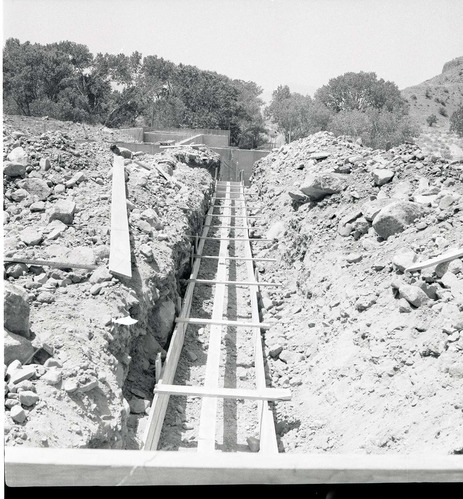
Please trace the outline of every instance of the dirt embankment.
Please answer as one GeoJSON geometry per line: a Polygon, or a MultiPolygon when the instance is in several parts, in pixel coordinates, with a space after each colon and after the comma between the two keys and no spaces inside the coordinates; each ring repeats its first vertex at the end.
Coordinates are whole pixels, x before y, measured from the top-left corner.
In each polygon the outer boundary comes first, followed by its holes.
{"type": "Polygon", "coordinates": [[[156,164],[178,182],[167,182],[155,169],[147,170],[126,159],[127,197],[132,255],[132,280],[112,275],[108,269],[110,227],[112,154],[108,145],[123,138],[111,130],[33,118],[5,117],[4,122],[4,257],[95,265],[97,269],[56,268],[37,264],[5,263],[5,423],[6,445],[77,447],[138,448],[137,422],[148,410],[155,378],[155,359],[159,351],[163,356],[181,301],[179,280],[189,273],[191,239],[187,235],[197,232],[202,224],[212,191],[212,173],[218,164],[218,156],[206,149],[188,151],[172,150],[155,156],[141,155],[136,158],[147,165],[156,164]],[[137,320],[133,325],[118,324],[115,320],[126,317],[137,320]]]}
{"type": "Polygon", "coordinates": [[[263,217],[255,226],[278,239],[256,255],[277,258],[278,264],[259,263],[261,278],[278,280],[286,284],[283,290],[264,294],[264,320],[277,319],[278,323],[265,334],[266,352],[274,386],[291,387],[293,400],[276,404],[276,414],[281,450],[305,452],[368,453],[463,453],[463,263],[461,259],[411,273],[404,270],[412,264],[463,246],[463,163],[423,154],[416,145],[407,144],[386,152],[366,148],[348,138],[319,133],[285,146],[256,163],[250,191],[257,196],[255,213],[263,217]]]}

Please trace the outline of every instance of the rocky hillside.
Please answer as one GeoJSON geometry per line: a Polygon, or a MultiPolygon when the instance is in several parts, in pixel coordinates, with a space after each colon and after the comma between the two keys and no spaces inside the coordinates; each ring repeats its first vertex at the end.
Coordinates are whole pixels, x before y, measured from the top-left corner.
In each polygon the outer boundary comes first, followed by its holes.
{"type": "Polygon", "coordinates": [[[442,73],[421,83],[402,90],[402,95],[410,103],[410,115],[421,125],[425,128],[429,127],[426,121],[427,117],[433,114],[437,117],[437,122],[434,126],[441,129],[447,130],[449,127],[449,119],[452,114],[459,106],[463,104],[463,57],[459,57],[444,64],[442,73]]]}
{"type": "Polygon", "coordinates": [[[285,146],[256,163],[250,190],[255,195],[254,212],[262,217],[254,226],[276,240],[257,255],[277,258],[278,264],[259,263],[261,280],[284,282],[283,290],[263,293],[264,320],[276,323],[265,335],[265,347],[273,386],[292,388],[292,402],[277,403],[276,410],[281,447],[286,451],[352,453],[463,453],[463,263],[461,258],[416,272],[404,271],[412,264],[463,246],[463,163],[425,154],[415,145],[407,144],[386,152],[366,148],[348,138],[321,132],[285,146]]]}
{"type": "Polygon", "coordinates": [[[213,182],[211,173],[219,163],[219,157],[207,149],[165,152],[154,156],[140,155],[136,159],[149,167],[143,168],[126,158],[127,200],[131,238],[133,278],[128,279],[109,273],[112,153],[108,147],[122,137],[111,130],[49,120],[13,117],[4,117],[3,142],[4,218],[4,305],[5,421],[6,445],[74,447],[138,448],[137,423],[149,407],[155,379],[155,363],[158,352],[164,357],[175,314],[179,311],[182,290],[179,281],[188,274],[191,240],[187,235],[199,230],[209,203],[213,182]],[[174,182],[167,181],[153,165],[173,176],[174,182]],[[41,262],[67,262],[58,268],[41,262]],[[30,263],[10,262],[6,259],[25,259],[30,263]]]}

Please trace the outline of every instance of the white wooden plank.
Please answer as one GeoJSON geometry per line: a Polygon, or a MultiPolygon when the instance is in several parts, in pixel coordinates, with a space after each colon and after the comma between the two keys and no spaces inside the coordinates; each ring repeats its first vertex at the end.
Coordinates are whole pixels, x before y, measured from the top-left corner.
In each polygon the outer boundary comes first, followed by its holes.
{"type": "Polygon", "coordinates": [[[191,318],[186,318],[180,317],[176,318],[176,322],[181,323],[191,324],[198,325],[218,325],[234,327],[259,327],[262,329],[269,329],[272,325],[271,323],[255,322],[236,321],[223,319],[213,319],[191,318]]]}
{"type": "MultiPolygon", "coordinates": [[[[200,416],[200,424],[198,436],[198,452],[213,452],[215,449],[215,443],[217,412],[217,398],[207,398],[202,400],[200,416]]],[[[208,388],[214,388],[218,387],[222,334],[222,325],[216,324],[212,324],[210,328],[205,378],[204,384],[208,388]]],[[[222,228],[217,272],[216,276],[218,280],[226,280],[227,274],[227,267],[225,259],[228,254],[226,239],[229,229],[222,228]]],[[[224,299],[226,288],[224,284],[218,284],[215,289],[212,317],[212,321],[221,321],[223,317],[225,301],[224,299]]],[[[224,215],[230,215],[230,208],[225,208],[224,215]]],[[[224,226],[227,225],[227,218],[223,218],[224,226]]],[[[227,185],[227,196],[229,192],[228,183],[227,185]]]]}
{"type": "Polygon", "coordinates": [[[109,271],[128,277],[132,277],[131,262],[131,253],[126,200],[126,191],[124,167],[124,157],[114,155],[113,165],[112,186],[111,219],[110,246],[109,267],[109,271]]]}
{"type": "Polygon", "coordinates": [[[13,258],[6,257],[2,260],[7,263],[13,262],[14,263],[23,263],[28,265],[41,266],[46,266],[54,268],[78,268],[91,270],[97,268],[97,265],[91,265],[83,264],[75,262],[60,262],[47,260],[35,259],[13,258]]]}
{"type": "Polygon", "coordinates": [[[160,383],[155,386],[154,393],[167,393],[173,395],[179,395],[203,397],[226,398],[249,400],[278,400],[287,401],[291,399],[291,391],[287,389],[271,388],[250,389],[238,388],[206,387],[208,386],[195,386],[169,385],[160,383]]]}
{"type": "Polygon", "coordinates": [[[279,287],[283,285],[281,283],[263,282],[258,283],[254,280],[252,281],[222,281],[218,280],[198,279],[188,279],[188,282],[194,282],[200,284],[208,284],[217,285],[222,284],[231,286],[235,285],[236,286],[251,286],[274,287],[279,287]]]}
{"type": "Polygon", "coordinates": [[[452,260],[463,256],[463,249],[459,248],[448,252],[444,254],[437,257],[432,258],[419,263],[414,264],[405,269],[407,271],[414,271],[426,268],[437,265],[441,263],[447,262],[452,260]]]}
{"type": "MultiPolygon", "coordinates": [[[[259,419],[260,417],[259,439],[260,443],[259,450],[260,454],[278,454],[278,442],[277,442],[275,425],[272,408],[267,401],[263,401],[258,404],[259,419]]],[[[254,334],[254,353],[256,377],[256,384],[259,389],[266,388],[266,383],[264,359],[264,354],[262,346],[261,329],[256,327],[254,334]]],[[[254,287],[250,287],[250,294],[253,322],[260,322],[258,299],[258,288],[254,287]]],[[[257,272],[254,271],[252,260],[247,260],[246,265],[249,279],[254,279],[257,283],[257,272]]],[[[248,258],[252,258],[252,249],[249,241],[245,246],[245,254],[248,258]]],[[[246,218],[242,224],[249,229],[248,222],[246,218]]],[[[245,205],[244,211],[245,215],[248,213],[245,205]]],[[[241,190],[245,191],[243,185],[241,190]]]]}
{"type": "MultiPolygon", "coordinates": [[[[178,362],[183,345],[187,323],[183,323],[178,320],[189,316],[195,283],[193,282],[188,284],[183,301],[181,311],[172,335],[163,370],[159,382],[169,383],[173,383],[178,362]]],[[[143,450],[153,450],[157,449],[160,435],[169,400],[169,395],[155,394],[153,400],[145,432],[143,438],[143,450]]],[[[197,258],[194,263],[191,275],[192,278],[196,277],[199,271],[201,260],[197,258]]],[[[212,215],[212,208],[210,208],[206,217],[206,225],[202,233],[205,237],[208,232],[207,222],[210,222],[212,215]]],[[[197,251],[201,254],[205,243],[202,239],[199,243],[197,251]]]]}
{"type": "MultiPolygon", "coordinates": [[[[248,260],[257,261],[276,262],[277,260],[273,258],[269,258],[249,257],[235,257],[237,256],[232,257],[228,256],[225,260],[241,260],[245,261],[248,260]]],[[[207,259],[218,259],[219,257],[215,255],[202,255],[194,254],[193,256],[194,258],[207,259]]]]}
{"type": "Polygon", "coordinates": [[[4,450],[5,460],[5,482],[9,487],[78,486],[91,486],[218,485],[332,484],[437,483],[463,483],[463,459],[458,455],[440,455],[433,453],[425,453],[404,455],[392,454],[320,454],[282,453],[275,455],[256,455],[252,453],[220,453],[220,458],[215,454],[203,454],[199,460],[196,453],[169,451],[150,451],[142,452],[135,450],[28,448],[6,446],[4,450]]]}

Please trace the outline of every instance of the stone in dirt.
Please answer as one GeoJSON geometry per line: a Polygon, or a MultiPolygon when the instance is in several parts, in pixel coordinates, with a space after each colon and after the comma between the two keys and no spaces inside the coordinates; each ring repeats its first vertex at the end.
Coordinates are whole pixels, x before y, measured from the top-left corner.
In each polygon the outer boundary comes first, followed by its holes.
{"type": "Polygon", "coordinates": [[[417,286],[405,284],[402,284],[399,288],[399,296],[405,299],[412,305],[418,308],[419,307],[427,304],[431,300],[422,289],[417,286]]]}
{"type": "Polygon", "coordinates": [[[30,340],[22,336],[4,330],[4,361],[5,365],[10,365],[14,360],[18,360],[23,363],[33,356],[35,350],[30,340]]]}
{"type": "Polygon", "coordinates": [[[407,268],[413,264],[417,260],[418,256],[413,250],[403,250],[402,252],[396,253],[393,257],[392,262],[395,268],[403,272],[407,268]]]}
{"type": "Polygon", "coordinates": [[[17,163],[9,161],[5,161],[3,164],[3,174],[4,176],[13,178],[14,177],[24,177],[26,173],[26,166],[20,163],[17,163]]]}
{"type": "Polygon", "coordinates": [[[30,307],[28,301],[28,295],[23,289],[8,282],[5,282],[4,293],[4,327],[10,332],[15,333],[26,338],[29,338],[29,323],[30,307]]]}
{"type": "Polygon", "coordinates": [[[372,173],[373,180],[375,185],[377,186],[381,186],[387,183],[393,178],[394,174],[394,172],[390,170],[386,169],[375,169],[372,173]]]}
{"type": "Polygon", "coordinates": [[[271,239],[278,239],[284,234],[285,230],[285,226],[283,222],[282,221],[278,221],[273,224],[272,225],[269,229],[266,234],[266,238],[271,239]]]}
{"type": "Polygon", "coordinates": [[[366,310],[376,303],[377,299],[376,295],[374,294],[367,294],[369,295],[359,297],[356,302],[355,305],[356,311],[357,309],[360,313],[361,312],[366,310]]]}
{"type": "Polygon", "coordinates": [[[26,245],[31,246],[40,244],[43,238],[42,233],[38,231],[32,227],[28,227],[21,231],[19,235],[20,238],[26,245]]]}
{"type": "Polygon", "coordinates": [[[130,408],[130,412],[134,414],[144,414],[145,412],[146,407],[145,400],[137,397],[134,397],[130,399],[129,404],[130,408]]]}
{"type": "Polygon", "coordinates": [[[54,220],[58,220],[67,225],[69,225],[73,223],[76,206],[75,202],[68,200],[60,200],[55,203],[50,212],[48,219],[49,223],[54,220]]]}
{"type": "Polygon", "coordinates": [[[98,268],[92,273],[92,274],[89,280],[90,282],[94,284],[112,280],[112,275],[109,270],[106,266],[102,266],[98,268]]]}
{"type": "Polygon", "coordinates": [[[421,205],[412,202],[400,201],[387,205],[386,207],[382,208],[373,221],[373,227],[378,235],[384,239],[385,239],[397,233],[403,232],[405,228],[426,214],[427,210],[421,205]]]}
{"type": "Polygon", "coordinates": [[[24,189],[32,196],[36,197],[38,200],[43,201],[47,199],[50,195],[52,191],[47,182],[43,180],[38,178],[31,177],[21,181],[18,185],[20,188],[24,189]]]}
{"type": "Polygon", "coordinates": [[[23,423],[26,419],[26,413],[23,408],[19,405],[15,405],[15,406],[11,408],[10,415],[13,420],[14,421],[18,423],[23,423]]]}
{"type": "Polygon", "coordinates": [[[309,175],[301,185],[300,190],[309,197],[314,200],[319,200],[328,195],[340,192],[344,187],[344,181],[339,175],[332,173],[321,173],[319,174],[309,175]]]}
{"type": "Polygon", "coordinates": [[[91,265],[95,264],[95,256],[93,251],[91,247],[77,246],[68,253],[65,260],[74,263],[78,262],[79,263],[87,265],[91,265]]]}
{"type": "Polygon", "coordinates": [[[364,203],[362,207],[362,212],[365,219],[370,222],[374,220],[375,216],[381,211],[381,209],[393,202],[393,200],[388,198],[380,198],[364,203]]]}
{"type": "Polygon", "coordinates": [[[21,147],[15,147],[7,156],[9,161],[27,166],[28,164],[28,156],[25,150],[21,147]]]}
{"type": "Polygon", "coordinates": [[[34,405],[39,400],[39,396],[35,393],[31,391],[21,391],[19,394],[19,400],[22,406],[23,405],[29,407],[34,405]]]}
{"type": "Polygon", "coordinates": [[[55,385],[60,383],[62,378],[62,374],[60,370],[55,367],[51,367],[53,368],[48,369],[46,373],[39,379],[43,380],[46,383],[50,385],[55,385]]]}
{"type": "Polygon", "coordinates": [[[254,437],[247,437],[246,441],[251,452],[259,452],[260,448],[260,440],[254,437]]]}
{"type": "Polygon", "coordinates": [[[15,385],[21,382],[21,381],[33,378],[36,376],[36,371],[34,365],[26,365],[15,370],[11,373],[10,382],[15,385]]]}
{"type": "Polygon", "coordinates": [[[39,162],[40,169],[43,171],[48,171],[51,167],[50,159],[48,158],[41,158],[39,162]]]}

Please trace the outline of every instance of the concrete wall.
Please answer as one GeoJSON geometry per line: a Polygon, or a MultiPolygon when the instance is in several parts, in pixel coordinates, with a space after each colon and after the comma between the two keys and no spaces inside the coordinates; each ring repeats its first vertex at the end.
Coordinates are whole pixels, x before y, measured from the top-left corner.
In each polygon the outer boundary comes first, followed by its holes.
{"type": "Polygon", "coordinates": [[[166,131],[156,131],[144,132],[143,137],[143,142],[155,143],[160,141],[173,140],[177,142],[184,141],[191,138],[196,137],[195,143],[202,143],[209,146],[226,147],[229,145],[229,139],[228,135],[218,134],[211,134],[203,133],[200,129],[194,134],[189,133],[181,131],[174,132],[166,131]],[[201,134],[203,138],[200,138],[201,134]]]}
{"type": "Polygon", "coordinates": [[[220,180],[239,181],[240,170],[243,170],[244,180],[245,185],[249,185],[249,179],[251,176],[254,163],[271,152],[267,150],[250,150],[227,147],[228,148],[222,148],[212,147],[210,148],[221,156],[220,180]]]}
{"type": "Polygon", "coordinates": [[[144,138],[144,131],[142,127],[141,127],[136,128],[122,129],[120,131],[124,133],[124,135],[131,137],[132,137],[133,141],[138,142],[143,142],[144,138]]]}
{"type": "Polygon", "coordinates": [[[117,145],[128,149],[133,152],[141,152],[149,154],[155,154],[161,152],[162,150],[159,146],[149,143],[135,143],[121,142],[117,142],[117,145]]]}

